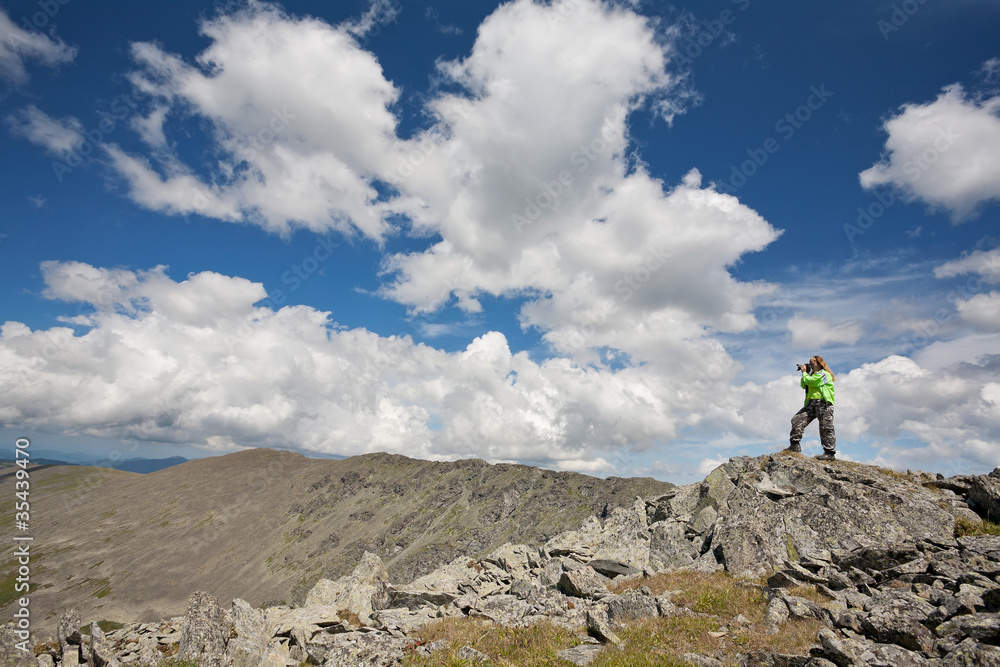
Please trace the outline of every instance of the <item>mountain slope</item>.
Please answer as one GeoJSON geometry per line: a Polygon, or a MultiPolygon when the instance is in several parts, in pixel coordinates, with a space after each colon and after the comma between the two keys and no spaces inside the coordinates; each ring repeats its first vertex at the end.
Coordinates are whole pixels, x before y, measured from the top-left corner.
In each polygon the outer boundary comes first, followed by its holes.
{"type": "MultiPolygon", "coordinates": [[[[269,602],[297,602],[319,577],[336,577],[351,571],[366,549],[382,556],[394,580],[407,581],[460,554],[484,555],[504,542],[539,543],[562,531],[576,528],[585,517],[632,504],[635,497],[663,494],[674,485],[649,479],[601,479],[516,465],[490,465],[474,459],[442,464],[381,453],[341,460],[317,460],[286,452],[257,449],[193,461],[145,475],[98,468],[62,467],[43,469],[32,475],[32,610],[36,629],[52,628],[57,612],[75,605],[85,616],[117,620],[153,620],[183,613],[189,595],[196,590],[206,590],[222,599],[244,598],[254,606],[269,602]]],[[[7,536],[0,545],[0,565],[12,562],[12,524],[9,516],[1,528],[7,536]]],[[[13,497],[13,479],[0,483],[8,497],[13,497]]]]}

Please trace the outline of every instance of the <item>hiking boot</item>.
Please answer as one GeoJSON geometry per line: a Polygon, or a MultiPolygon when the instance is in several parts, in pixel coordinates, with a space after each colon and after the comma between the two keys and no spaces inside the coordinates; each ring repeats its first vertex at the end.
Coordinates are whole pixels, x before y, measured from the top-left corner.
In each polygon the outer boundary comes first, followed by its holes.
{"type": "Polygon", "coordinates": [[[801,453],[801,446],[798,444],[791,444],[781,452],[785,453],[801,453]]]}
{"type": "Polygon", "coordinates": [[[824,452],[824,453],[815,457],[816,460],[825,461],[830,461],[835,460],[835,453],[831,452],[824,452]]]}

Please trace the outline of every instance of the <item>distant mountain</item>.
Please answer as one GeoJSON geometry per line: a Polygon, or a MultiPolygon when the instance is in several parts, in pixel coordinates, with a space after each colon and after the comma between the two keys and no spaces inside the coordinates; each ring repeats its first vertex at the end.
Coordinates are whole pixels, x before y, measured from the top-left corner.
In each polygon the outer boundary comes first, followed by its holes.
{"type": "Polygon", "coordinates": [[[162,459],[154,459],[136,458],[118,462],[110,463],[106,466],[100,467],[110,467],[119,470],[140,473],[150,473],[184,463],[189,460],[183,457],[176,456],[162,459]]]}
{"type": "MultiPolygon", "coordinates": [[[[36,631],[54,631],[55,614],[73,606],[85,617],[116,621],[155,620],[184,613],[190,594],[200,589],[227,600],[240,596],[255,606],[271,602],[300,602],[319,577],[334,578],[351,572],[366,550],[379,554],[395,581],[409,581],[460,555],[483,556],[507,542],[539,544],[559,533],[577,528],[585,517],[633,505],[636,497],[660,496],[675,486],[651,479],[596,478],[580,474],[474,460],[431,462],[382,453],[337,460],[318,460],[287,452],[254,449],[187,462],[145,475],[105,468],[56,467],[39,470],[31,477],[32,578],[32,615],[36,631]]],[[[13,562],[13,541],[0,539],[0,568],[13,562]]],[[[13,480],[0,478],[0,497],[13,498],[13,480]]]]}
{"type": "MultiPolygon", "coordinates": [[[[112,458],[94,459],[94,454],[32,447],[31,452],[31,463],[38,465],[77,465],[110,468],[132,472],[149,473],[186,462],[188,459],[178,456],[156,459],[138,457],[125,460],[116,460],[112,458]]],[[[3,453],[2,460],[11,460],[13,455],[9,453],[3,453]]]]}

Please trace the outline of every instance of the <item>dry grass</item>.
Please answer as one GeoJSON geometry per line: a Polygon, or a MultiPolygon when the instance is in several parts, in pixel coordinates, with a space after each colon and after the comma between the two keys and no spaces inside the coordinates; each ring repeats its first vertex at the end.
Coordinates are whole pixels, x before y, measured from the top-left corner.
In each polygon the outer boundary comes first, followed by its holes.
{"type": "Polygon", "coordinates": [[[954,532],[955,537],[982,535],[1000,535],[1000,525],[989,521],[976,521],[962,516],[956,517],[954,532]]]}
{"type": "MultiPolygon", "coordinates": [[[[593,667],[687,667],[682,657],[685,652],[714,656],[728,666],[737,666],[740,655],[755,651],[805,655],[816,642],[816,635],[822,624],[817,620],[784,623],[778,635],[767,634],[764,620],[767,599],[758,582],[741,580],[724,573],[677,572],[625,583],[614,588],[619,593],[645,584],[657,595],[669,594],[673,602],[698,614],[649,619],[615,628],[624,643],[619,647],[605,647],[593,663],[593,667]]],[[[427,656],[409,655],[405,666],[455,667],[466,664],[456,654],[464,646],[470,646],[490,656],[492,665],[539,667],[555,666],[566,667],[571,664],[556,657],[558,651],[580,644],[581,637],[559,626],[544,624],[525,629],[504,628],[485,621],[468,619],[447,619],[423,628],[414,647],[441,639],[447,640],[448,648],[427,656]]],[[[828,600],[814,588],[802,587],[791,593],[822,603],[828,600]]]]}
{"type": "Polygon", "coordinates": [[[453,667],[468,664],[456,655],[462,647],[469,646],[490,656],[491,662],[500,665],[530,665],[534,667],[562,667],[568,663],[556,657],[557,652],[580,643],[579,638],[570,631],[550,623],[540,623],[528,628],[512,628],[500,626],[484,620],[463,618],[442,620],[424,627],[419,632],[413,648],[442,639],[447,640],[448,648],[436,652],[430,656],[420,656],[413,652],[404,659],[404,666],[453,667]]]}

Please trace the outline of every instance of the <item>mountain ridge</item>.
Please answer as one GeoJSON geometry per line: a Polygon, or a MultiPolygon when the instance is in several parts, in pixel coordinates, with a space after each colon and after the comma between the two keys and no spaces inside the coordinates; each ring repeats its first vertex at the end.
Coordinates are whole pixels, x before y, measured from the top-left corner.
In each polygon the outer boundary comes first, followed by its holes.
{"type": "MultiPolygon", "coordinates": [[[[198,459],[147,474],[79,466],[42,469],[32,476],[32,529],[36,531],[32,602],[39,628],[50,627],[58,610],[70,606],[111,621],[153,620],[181,613],[191,592],[203,587],[222,597],[243,597],[255,605],[300,601],[316,579],[348,574],[366,550],[383,556],[393,577],[407,581],[460,554],[483,554],[507,541],[538,542],[635,497],[672,489],[672,484],[649,479],[598,478],[513,464],[491,464],[473,459],[450,462],[423,461],[379,452],[340,460],[310,459],[296,453],[266,449],[250,449],[219,457],[198,459]]],[[[0,552],[0,565],[12,562],[11,540],[6,540],[0,552]]]]}

